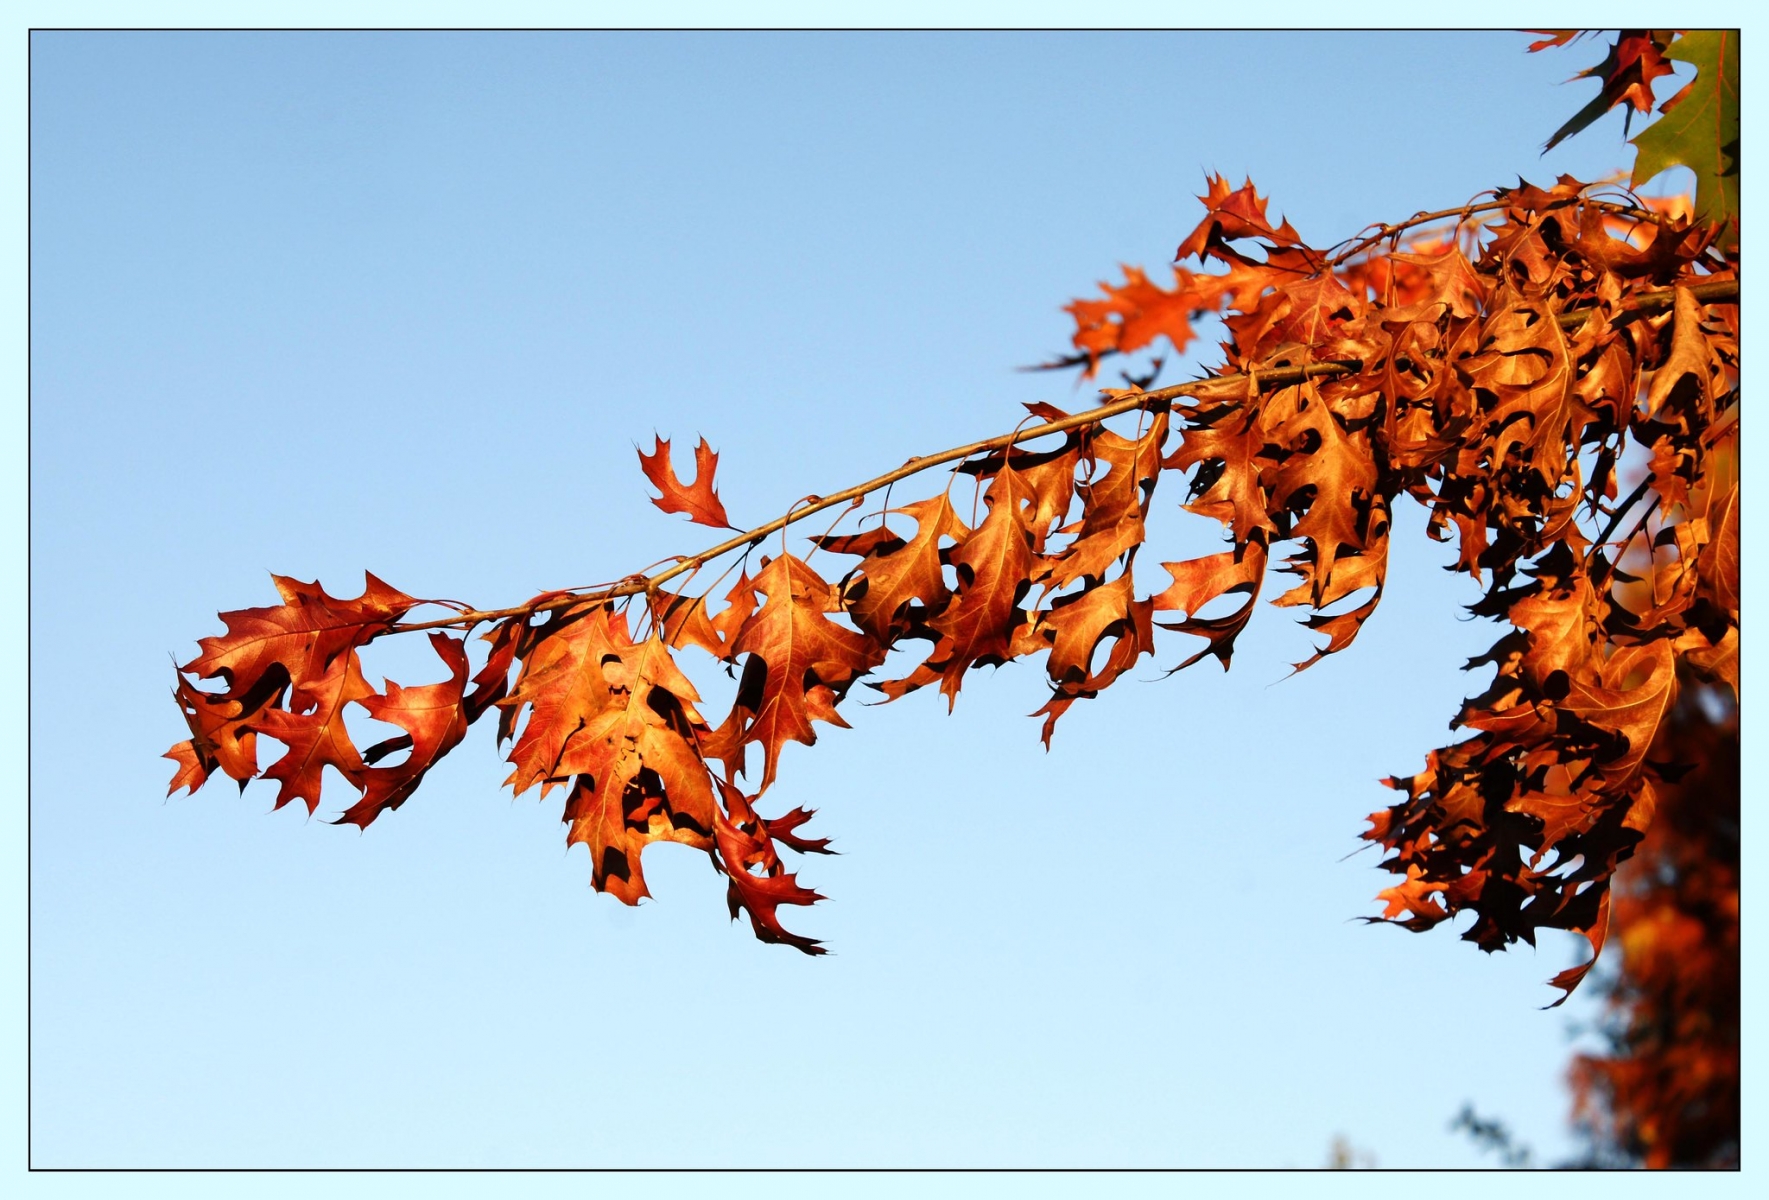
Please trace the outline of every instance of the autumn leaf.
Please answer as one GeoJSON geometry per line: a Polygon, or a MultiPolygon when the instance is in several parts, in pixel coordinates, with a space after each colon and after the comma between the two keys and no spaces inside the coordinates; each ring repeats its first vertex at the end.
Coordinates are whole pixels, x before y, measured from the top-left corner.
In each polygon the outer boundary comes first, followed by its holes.
{"type": "Polygon", "coordinates": [[[1179,246],[1174,255],[1176,263],[1194,255],[1201,260],[1214,256],[1229,261],[1249,261],[1239,252],[1228,246],[1229,242],[1248,239],[1261,240],[1274,247],[1300,247],[1301,238],[1286,220],[1277,229],[1271,226],[1266,215],[1267,201],[1258,195],[1251,181],[1247,179],[1240,189],[1233,189],[1221,175],[1207,176],[1207,193],[1201,198],[1208,214],[1179,246]]]}
{"type": "Polygon", "coordinates": [[[762,607],[746,620],[732,647],[735,654],[748,656],[737,702],[725,723],[706,741],[706,754],[722,759],[734,773],[743,770],[745,745],[758,742],[764,751],[764,769],[759,791],[765,791],[774,783],[781,749],[788,740],[814,745],[813,719],[845,725],[833,707],[855,680],[883,660],[883,649],[868,636],[840,627],[825,614],[842,611],[836,591],[797,556],[783,555],[770,561],[754,579],[753,588],[767,598],[762,607]]]}
{"type": "MultiPolygon", "coordinates": [[[[389,679],[383,695],[371,695],[359,701],[370,717],[404,728],[406,735],[383,745],[411,750],[406,761],[391,767],[367,766],[357,778],[363,789],[363,797],[344,812],[337,823],[351,823],[365,829],[380,813],[399,807],[410,797],[431,767],[463,739],[470,721],[464,698],[468,664],[463,642],[439,632],[431,634],[430,643],[451,673],[449,680],[405,689],[389,679]]],[[[372,747],[361,756],[370,765],[385,756],[381,747],[372,747]]]]}
{"type": "MultiPolygon", "coordinates": [[[[963,675],[974,665],[1011,658],[1013,634],[1025,619],[1018,607],[1029,591],[1037,557],[1024,513],[1033,505],[1033,494],[1019,472],[1009,467],[996,475],[984,497],[988,510],[985,520],[949,554],[959,584],[951,601],[927,623],[938,639],[921,668],[901,684],[914,688],[937,679],[951,707],[960,688],[963,675]]],[[[901,695],[902,689],[886,688],[886,695],[901,695]]]]}
{"type": "Polygon", "coordinates": [[[308,584],[273,574],[272,579],[284,603],[276,608],[255,608],[220,614],[229,631],[226,636],[199,639],[202,653],[179,669],[204,679],[221,678],[228,684],[227,694],[236,699],[249,693],[274,665],[286,670],[297,695],[327,674],[335,660],[387,632],[417,602],[368,573],[364,595],[349,601],[328,596],[317,583],[308,584]]]}
{"type": "Polygon", "coordinates": [[[348,652],[333,659],[324,676],[303,678],[296,701],[300,709],[269,708],[252,722],[256,732],[279,740],[287,747],[286,753],[264,770],[263,776],[281,783],[274,805],[279,808],[294,799],[303,799],[310,813],[317,809],[321,800],[322,775],[325,767],[333,767],[351,783],[361,788],[366,766],[351,739],[344,721],[345,704],[364,701],[375,694],[363,676],[356,654],[348,652]]]}
{"type": "Polygon", "coordinates": [[[640,450],[639,457],[644,476],[663,494],[651,502],[666,513],[683,513],[694,523],[720,528],[732,528],[725,510],[714,489],[713,479],[719,457],[702,437],[695,450],[696,475],[692,483],[684,484],[677,477],[670,459],[670,443],[668,439],[654,438],[654,451],[648,455],[640,450]]]}
{"type": "MultiPolygon", "coordinates": [[[[1654,31],[1626,30],[1621,33],[1602,62],[1579,73],[1575,78],[1597,78],[1601,84],[1600,92],[1560,128],[1543,147],[1544,153],[1566,138],[1580,132],[1613,107],[1627,105],[1629,112],[1648,112],[1653,105],[1652,80],[1674,72],[1654,31]]],[[[1529,50],[1534,51],[1565,43],[1552,39],[1531,44],[1529,50]]]]}
{"type": "Polygon", "coordinates": [[[1146,512],[1162,466],[1162,451],[1168,429],[1168,415],[1161,411],[1150,416],[1147,429],[1134,441],[1105,430],[1098,433],[1088,443],[1095,465],[1094,475],[1076,489],[1083,501],[1083,519],[1072,543],[1051,565],[1050,586],[1062,588],[1085,576],[1102,579],[1112,564],[1144,542],[1146,512]]]}
{"type": "Polygon", "coordinates": [[[755,935],[764,942],[789,945],[809,955],[826,954],[819,941],[789,932],[781,925],[777,911],[781,904],[803,906],[825,899],[822,895],[798,884],[796,874],[785,871],[773,844],[773,831],[751,809],[748,797],[729,783],[721,783],[727,811],[716,813],[716,843],[727,879],[727,902],[732,919],[747,911],[755,935]]]}
{"type": "Polygon", "coordinates": [[[364,766],[343,725],[343,706],[373,694],[361,672],[356,649],[385,633],[418,602],[368,574],[363,595],[351,601],[331,597],[319,586],[276,575],[271,578],[285,602],[279,606],[222,613],[227,635],[200,639],[201,653],[178,670],[226,684],[222,693],[204,692],[180,680],[176,695],[194,737],[166,754],[180,765],[171,789],[200,787],[217,767],[242,783],[257,774],[256,733],[282,740],[289,750],[264,772],[281,783],[276,807],[301,797],[312,811],[319,803],[323,768],[332,765],[353,782],[364,766]]]}
{"type": "Polygon", "coordinates": [[[1098,283],[1105,299],[1077,299],[1064,307],[1077,324],[1071,340],[1085,362],[1085,375],[1092,376],[1102,356],[1134,352],[1152,344],[1157,338],[1165,338],[1176,354],[1183,353],[1196,336],[1194,320],[1217,310],[1230,284],[1229,276],[1198,273],[1174,266],[1174,286],[1167,290],[1152,282],[1140,268],[1124,265],[1124,284],[1098,283]]]}
{"type": "Polygon", "coordinates": [[[855,539],[825,539],[824,547],[842,553],[861,553],[864,559],[845,577],[842,587],[842,605],[862,631],[884,641],[909,627],[907,609],[918,600],[925,610],[938,611],[950,595],[943,579],[943,541],[961,542],[970,534],[955,513],[945,492],[938,496],[893,510],[916,521],[916,532],[906,541],[883,527],[855,539]]]}
{"type": "Polygon", "coordinates": [[[534,646],[524,658],[514,689],[496,704],[510,713],[513,721],[526,709],[527,720],[507,759],[515,768],[504,782],[519,795],[539,782],[543,796],[553,787],[568,782],[569,772],[559,769],[569,741],[611,704],[610,685],[604,673],[604,660],[619,655],[610,629],[608,608],[599,605],[584,611],[560,613],[536,631],[534,646]]]}
{"type": "Polygon", "coordinates": [[[693,705],[700,699],[656,635],[633,644],[620,616],[607,624],[609,651],[602,659],[602,675],[609,688],[608,702],[567,742],[556,769],[576,776],[564,817],[571,826],[567,844],[586,843],[591,853],[594,886],[632,905],[647,894],[639,859],[646,845],[663,839],[710,851],[716,814],[711,780],[698,745],[708,728],[693,705]]]}

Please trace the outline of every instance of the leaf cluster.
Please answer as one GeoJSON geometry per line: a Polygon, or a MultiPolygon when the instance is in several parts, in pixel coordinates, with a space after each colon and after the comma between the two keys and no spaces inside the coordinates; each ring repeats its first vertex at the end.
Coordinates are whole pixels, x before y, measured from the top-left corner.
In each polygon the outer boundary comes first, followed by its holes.
{"type": "MultiPolygon", "coordinates": [[[[816,902],[783,853],[827,853],[826,841],[804,836],[805,808],[765,817],[787,743],[814,744],[821,725],[845,726],[856,683],[891,701],[933,685],[952,703],[975,668],[1039,659],[1049,688],[1042,735],[1157,651],[1157,628],[1193,639],[1175,670],[1212,657],[1225,667],[1271,574],[1289,576],[1273,603],[1298,610],[1322,641],[1298,671],[1350,646],[1383,599],[1392,506],[1410,497],[1485,593],[1474,610],[1509,627],[1478,666],[1494,677],[1455,717],[1458,739],[1431,753],[1366,836],[1389,850],[1383,917],[1418,930],[1471,911],[1469,937],[1488,951],[1556,927],[1602,942],[1611,875],[1644,836],[1669,765],[1654,754],[1683,677],[1736,691],[1738,619],[1737,256],[1717,238],[1721,225],[1598,195],[1577,180],[1504,189],[1467,208],[1385,227],[1337,252],[1312,248],[1252,188],[1212,177],[1171,290],[1135,271],[1100,299],[1074,303],[1076,362],[1091,372],[1104,357],[1195,337],[1200,314],[1221,314],[1227,337],[1216,373],[1175,387],[1108,389],[1088,413],[1031,405],[1035,427],[912,463],[657,571],[598,589],[546,593],[514,608],[408,621],[418,602],[373,578],[355,601],[280,577],[281,606],[222,614],[228,630],[182,668],[176,690],[191,736],[173,747],[174,788],[198,789],[213,774],[278,781],[277,802],[318,806],[326,766],[356,792],[340,820],[364,826],[403,803],[474,722],[494,711],[515,792],[562,790],[568,841],[588,846],[594,886],[632,904],[647,894],[640,859],[651,842],[672,841],[705,852],[759,938],[820,954],[820,943],[785,928],[778,909],[816,902]],[[1219,552],[1160,564],[1167,578],[1151,592],[1135,576],[1162,483],[1225,534],[1219,552]],[[806,554],[761,552],[768,533],[946,462],[946,487],[813,538],[806,554]],[[448,678],[419,687],[369,686],[358,653],[378,637],[427,630],[448,678]],[[682,665],[684,647],[702,650],[737,680],[730,708],[709,718],[682,665]],[[358,752],[342,719],[349,704],[406,732],[358,752]],[[710,587],[687,586],[721,555],[742,553],[710,587]],[[259,737],[280,741],[285,752],[260,768],[259,737]],[[485,656],[472,667],[465,634],[478,629],[485,656]]],[[[702,440],[691,485],[676,476],[663,440],[640,462],[664,509],[711,527],[731,527],[715,487],[717,456],[702,440]]],[[[1554,980],[1570,993],[1585,967],[1554,980]]]]}

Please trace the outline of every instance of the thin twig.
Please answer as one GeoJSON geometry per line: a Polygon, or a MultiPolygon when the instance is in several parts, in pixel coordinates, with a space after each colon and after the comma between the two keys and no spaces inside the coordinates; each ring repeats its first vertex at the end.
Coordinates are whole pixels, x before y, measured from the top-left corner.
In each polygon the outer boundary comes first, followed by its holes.
{"type": "MultiPolygon", "coordinates": [[[[1363,251],[1383,241],[1415,227],[1451,217],[1461,217],[1464,221],[1473,215],[1514,206],[1515,201],[1500,199],[1476,204],[1417,214],[1401,222],[1382,225],[1376,233],[1363,239],[1348,249],[1328,260],[1328,266],[1337,267],[1363,251]]],[[[1576,198],[1568,200],[1615,215],[1638,218],[1661,225],[1666,221],[1665,215],[1641,207],[1583,198],[1576,198]]]]}

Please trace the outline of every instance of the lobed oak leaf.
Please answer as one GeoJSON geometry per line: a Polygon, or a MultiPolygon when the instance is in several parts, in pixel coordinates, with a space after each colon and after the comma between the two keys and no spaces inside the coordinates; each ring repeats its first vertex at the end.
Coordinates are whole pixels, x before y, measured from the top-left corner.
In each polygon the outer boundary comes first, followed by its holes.
{"type": "Polygon", "coordinates": [[[1033,504],[1032,492],[1019,472],[1010,468],[995,475],[984,498],[989,510],[984,521],[949,554],[958,578],[957,592],[945,608],[927,622],[939,641],[912,678],[931,683],[931,672],[938,672],[942,692],[953,705],[966,670],[980,662],[1001,662],[1010,657],[1014,632],[1026,618],[1019,605],[1029,591],[1038,560],[1024,514],[1033,504]]]}
{"type": "Polygon", "coordinates": [[[620,658],[610,627],[608,606],[598,605],[588,610],[569,610],[555,614],[545,625],[533,631],[534,641],[524,659],[513,690],[497,703],[513,723],[525,709],[528,719],[507,757],[514,769],[505,782],[518,796],[538,782],[544,797],[552,787],[566,782],[569,774],[559,769],[569,741],[611,704],[610,683],[603,671],[606,660],[620,658]]]}
{"type": "Polygon", "coordinates": [[[1105,299],[1078,299],[1064,307],[1077,323],[1071,342],[1085,359],[1083,378],[1092,377],[1102,356],[1134,352],[1165,336],[1176,354],[1183,353],[1195,336],[1194,319],[1218,310],[1229,285],[1228,276],[1193,272],[1181,267],[1173,267],[1174,285],[1169,291],[1152,282],[1140,268],[1123,264],[1124,284],[1116,286],[1102,280],[1098,285],[1105,299]]]}
{"type": "Polygon", "coordinates": [[[747,911],[756,937],[765,942],[789,945],[811,956],[826,953],[818,941],[789,932],[780,923],[777,909],[783,904],[807,906],[825,897],[798,884],[796,874],[786,872],[773,845],[773,829],[751,809],[749,798],[731,784],[720,780],[726,811],[715,813],[717,851],[727,878],[727,902],[732,919],[747,911]]]}
{"type": "Polygon", "coordinates": [[[1341,344],[1365,310],[1364,301],[1329,271],[1311,278],[1284,282],[1260,298],[1254,309],[1224,318],[1242,357],[1256,361],[1274,357],[1282,346],[1307,346],[1309,358],[1361,358],[1367,353],[1362,346],[1341,344]]]}
{"type": "Polygon", "coordinates": [[[1335,569],[1342,547],[1356,554],[1383,547],[1356,568],[1359,586],[1364,586],[1370,563],[1386,561],[1386,505],[1378,495],[1377,469],[1366,433],[1349,434],[1312,384],[1284,390],[1274,397],[1268,411],[1273,417],[1287,413],[1272,431],[1274,439],[1290,453],[1270,476],[1267,491],[1275,505],[1302,514],[1289,533],[1310,543],[1308,553],[1291,558],[1292,568],[1303,575],[1311,589],[1312,605],[1318,609],[1354,589],[1334,584],[1335,569]]]}
{"type": "Polygon", "coordinates": [[[1559,702],[1559,710],[1621,739],[1593,765],[1612,788],[1630,783],[1641,769],[1647,753],[1658,734],[1676,694],[1674,651],[1670,644],[1662,640],[1643,645],[1624,646],[1614,652],[1603,665],[1600,684],[1572,681],[1565,699],[1559,702]]]}
{"type": "MultiPolygon", "coordinates": [[[[407,732],[405,738],[393,739],[412,751],[404,763],[389,767],[368,766],[356,779],[363,790],[362,797],[339,817],[337,823],[352,823],[364,829],[382,812],[398,808],[411,795],[431,767],[463,739],[470,721],[465,701],[468,664],[463,642],[438,632],[430,635],[431,644],[451,673],[449,680],[405,689],[388,679],[384,694],[364,697],[359,702],[372,718],[399,726],[407,732]]],[[[373,747],[362,756],[371,765],[383,756],[373,747]]]]}
{"type": "Polygon", "coordinates": [[[207,780],[214,768],[213,760],[204,757],[193,739],[173,745],[162,757],[173,760],[178,767],[168,788],[167,795],[172,795],[182,788],[188,788],[188,794],[194,794],[207,780]]]}
{"type": "Polygon", "coordinates": [[[1194,255],[1201,260],[1214,256],[1230,261],[1253,262],[1226,244],[1232,240],[1259,239],[1274,247],[1300,247],[1300,237],[1286,220],[1274,230],[1266,215],[1267,200],[1258,196],[1249,179],[1238,189],[1232,189],[1222,176],[1213,174],[1207,177],[1207,193],[1200,198],[1208,214],[1179,246],[1174,255],[1176,263],[1194,255]]]}
{"type": "Polygon", "coordinates": [[[1414,930],[1428,928],[1447,918],[1449,914],[1443,907],[1441,896],[1448,884],[1425,880],[1422,868],[1415,863],[1407,867],[1404,881],[1379,892],[1376,899],[1386,905],[1379,920],[1397,923],[1414,930]],[[1410,914],[1407,920],[1396,921],[1404,913],[1410,914]]]}
{"type": "MultiPolygon", "coordinates": [[[[525,620],[514,618],[500,623],[482,636],[492,646],[485,663],[473,678],[473,690],[464,697],[463,706],[468,724],[473,723],[508,694],[510,669],[514,665],[523,636],[529,628],[525,620]]],[[[500,740],[509,735],[500,732],[500,740]]]]}
{"type": "MultiPolygon", "coordinates": [[[[1031,534],[1034,552],[1043,554],[1050,536],[1070,531],[1064,526],[1077,490],[1075,476],[1083,458],[1084,443],[1091,450],[1092,436],[1084,440],[1079,431],[1071,431],[1060,446],[1046,451],[1028,452],[1016,446],[968,461],[957,468],[958,472],[990,479],[1005,469],[1012,469],[1030,498],[1023,508],[1022,517],[1031,534]]],[[[1035,414],[1057,419],[1067,415],[1051,406],[1029,406],[1049,410],[1035,414]]]]}
{"type": "Polygon", "coordinates": [[[1095,697],[1130,669],[1142,655],[1154,653],[1151,599],[1135,599],[1131,572],[1127,569],[1112,581],[1086,587],[1082,592],[1058,598],[1047,612],[1038,615],[1035,634],[1049,646],[1047,670],[1056,694],[1033,715],[1045,716],[1041,737],[1047,749],[1057,721],[1075,700],[1095,697]],[[1101,645],[1110,639],[1112,647],[1097,672],[1092,665],[1101,645]]]}
{"type": "Polygon", "coordinates": [[[1653,376],[1647,393],[1646,412],[1649,418],[1658,419],[1667,409],[1686,410],[1695,421],[1705,426],[1713,417],[1717,377],[1722,372],[1702,327],[1701,307],[1688,288],[1675,288],[1672,339],[1669,354],[1653,376]]]}
{"type": "Polygon", "coordinates": [[[1169,587],[1151,599],[1152,611],[1181,611],[1186,618],[1176,623],[1157,622],[1166,628],[1207,638],[1208,645],[1172,669],[1178,671],[1212,654],[1228,669],[1235,641],[1253,614],[1266,565],[1266,549],[1257,541],[1230,551],[1181,562],[1161,564],[1173,580],[1169,587]],[[1199,617],[1199,611],[1219,596],[1245,593],[1248,599],[1232,614],[1210,618],[1199,617]]]}
{"type": "Polygon", "coordinates": [[[179,674],[173,693],[193,737],[175,746],[162,757],[171,758],[181,766],[168,790],[168,795],[185,786],[192,794],[205,783],[210,774],[219,769],[242,784],[258,774],[254,720],[268,707],[279,703],[287,684],[287,671],[276,665],[261,677],[254,691],[238,699],[197,689],[179,674]]]}
{"type": "Polygon", "coordinates": [[[916,521],[916,533],[906,541],[893,534],[880,539],[876,530],[839,544],[839,552],[864,554],[863,561],[850,571],[842,586],[842,605],[860,629],[875,639],[888,642],[909,626],[908,607],[917,600],[929,611],[941,608],[950,594],[943,580],[943,541],[962,542],[970,533],[953,509],[946,492],[938,496],[893,510],[916,521]]]}
{"type": "Polygon", "coordinates": [[[727,514],[714,489],[713,477],[718,463],[717,455],[702,437],[695,450],[696,476],[691,483],[685,484],[677,477],[670,459],[670,440],[654,437],[654,449],[650,456],[639,450],[641,467],[646,477],[662,494],[651,502],[666,513],[682,513],[695,523],[718,528],[732,528],[727,514]]]}
{"type": "Polygon", "coordinates": [[[708,729],[693,706],[698,696],[655,632],[640,644],[630,640],[624,616],[609,618],[601,672],[608,688],[607,702],[566,742],[555,770],[576,776],[563,816],[570,825],[567,844],[586,843],[592,859],[592,885],[632,905],[648,894],[640,867],[643,848],[664,839],[711,851],[715,807],[709,775],[697,743],[708,729]]]}
{"type": "Polygon", "coordinates": [[[1088,440],[1095,464],[1104,463],[1107,469],[1103,478],[1097,476],[1075,488],[1083,504],[1081,525],[1069,547],[1056,557],[1050,568],[1050,587],[1061,588],[1085,576],[1102,579],[1112,564],[1141,545],[1145,538],[1145,517],[1162,465],[1162,450],[1168,430],[1168,415],[1164,412],[1154,413],[1148,429],[1133,441],[1103,430],[1088,440]]]}
{"type": "Polygon", "coordinates": [[[332,767],[360,789],[366,766],[345,728],[344,706],[376,695],[363,675],[354,650],[335,657],[322,677],[305,677],[293,702],[301,705],[302,711],[274,707],[263,710],[253,722],[255,732],[277,739],[287,747],[286,753],[263,771],[263,776],[281,783],[274,807],[280,808],[293,799],[303,799],[311,815],[320,803],[324,767],[332,767]]]}
{"type": "Polygon", "coordinates": [[[1386,323],[1426,321],[1433,324],[1442,319],[1468,319],[1478,316],[1485,308],[1489,287],[1457,245],[1450,245],[1444,248],[1392,253],[1376,257],[1366,269],[1376,299],[1381,305],[1381,320],[1386,323]]]}
{"type": "Polygon", "coordinates": [[[1191,482],[1192,499],[1184,505],[1187,511],[1221,520],[1238,546],[1257,540],[1266,544],[1279,533],[1270,515],[1270,504],[1262,478],[1261,455],[1267,441],[1259,421],[1260,407],[1230,403],[1209,411],[1188,413],[1190,420],[1179,445],[1162,461],[1163,468],[1181,470],[1199,467],[1191,482]]]}
{"type": "Polygon", "coordinates": [[[812,718],[830,720],[834,703],[856,679],[883,661],[884,649],[876,640],[831,622],[825,614],[842,610],[835,590],[802,560],[788,553],[766,563],[751,586],[767,598],[763,606],[745,621],[733,644],[733,654],[748,655],[738,697],[725,722],[704,742],[705,754],[722,759],[733,773],[743,771],[744,746],[760,742],[764,753],[764,773],[758,793],[773,785],[780,752],[787,740],[812,745],[816,739],[812,718]],[[828,693],[811,694],[821,685],[828,693]]]}
{"type": "Polygon", "coordinates": [[[657,589],[646,596],[651,616],[658,628],[662,639],[669,647],[696,646],[719,658],[724,658],[729,647],[708,615],[705,597],[691,597],[657,589]]]}
{"type": "Polygon", "coordinates": [[[254,608],[220,614],[229,631],[226,636],[198,639],[203,652],[179,669],[206,679],[221,677],[228,685],[227,694],[236,698],[249,692],[275,663],[285,668],[298,695],[309,680],[324,677],[337,657],[389,631],[402,616],[419,602],[366,573],[365,592],[353,601],[328,596],[317,582],[310,584],[282,576],[271,576],[284,604],[274,608],[254,608]]]}
{"type": "Polygon", "coordinates": [[[1687,31],[1668,46],[1664,57],[1695,66],[1696,76],[1660,108],[1661,117],[1631,140],[1636,149],[1631,185],[1636,188],[1672,166],[1685,165],[1697,176],[1696,212],[1722,227],[1722,244],[1736,250],[1740,209],[1739,31],[1733,28],[1687,31]]]}
{"type": "MultiPolygon", "coordinates": [[[[1623,30],[1602,62],[1579,73],[1574,78],[1597,78],[1601,84],[1600,92],[1560,128],[1543,147],[1544,153],[1566,138],[1580,132],[1615,106],[1627,105],[1630,111],[1649,112],[1654,102],[1652,80],[1673,73],[1674,69],[1666,59],[1659,39],[1652,30],[1623,30]]],[[[1532,51],[1562,43],[1551,38],[1528,47],[1532,51]]]]}

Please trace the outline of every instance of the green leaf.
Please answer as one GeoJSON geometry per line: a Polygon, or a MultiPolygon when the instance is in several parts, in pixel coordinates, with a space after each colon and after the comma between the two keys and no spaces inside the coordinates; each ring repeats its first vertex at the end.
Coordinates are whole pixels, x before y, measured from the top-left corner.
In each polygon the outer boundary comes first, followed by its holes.
{"type": "Polygon", "coordinates": [[[1688,166],[1697,178],[1696,213],[1708,219],[1733,224],[1729,237],[1735,241],[1739,206],[1739,30],[1711,30],[1686,33],[1667,48],[1666,57],[1696,66],[1697,77],[1662,106],[1660,118],[1631,141],[1637,152],[1631,183],[1636,187],[1674,165],[1688,166]]]}

